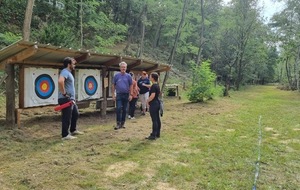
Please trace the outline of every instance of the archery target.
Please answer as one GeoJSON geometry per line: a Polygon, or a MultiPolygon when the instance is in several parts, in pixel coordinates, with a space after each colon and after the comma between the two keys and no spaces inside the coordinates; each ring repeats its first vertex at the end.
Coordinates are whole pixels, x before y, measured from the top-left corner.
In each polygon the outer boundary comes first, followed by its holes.
{"type": "Polygon", "coordinates": [[[79,101],[93,99],[99,99],[101,96],[102,98],[102,85],[101,74],[100,70],[93,69],[95,70],[87,69],[79,69],[76,74],[77,82],[78,95],[77,100],[79,101]]]}
{"type": "Polygon", "coordinates": [[[98,84],[94,76],[89,76],[85,78],[84,86],[85,92],[87,95],[92,96],[96,93],[98,88],[98,84]]]}
{"type": "Polygon", "coordinates": [[[25,86],[24,91],[24,107],[33,107],[37,106],[57,104],[58,94],[58,90],[57,86],[58,82],[58,69],[40,68],[25,68],[24,74],[25,72],[24,83],[25,86]]]}
{"type": "Polygon", "coordinates": [[[50,75],[46,74],[43,74],[39,76],[35,79],[34,85],[35,83],[35,92],[38,97],[42,99],[48,99],[54,93],[55,85],[53,80],[50,75]]]}

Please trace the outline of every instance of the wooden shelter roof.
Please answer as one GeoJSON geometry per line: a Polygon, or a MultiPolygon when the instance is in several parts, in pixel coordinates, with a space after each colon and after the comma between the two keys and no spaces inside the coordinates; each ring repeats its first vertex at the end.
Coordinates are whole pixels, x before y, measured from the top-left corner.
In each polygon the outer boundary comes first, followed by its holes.
{"type": "Polygon", "coordinates": [[[78,64],[77,63],[76,68],[93,68],[97,69],[106,68],[109,70],[119,70],[119,63],[122,61],[126,61],[128,70],[136,71],[140,71],[144,70],[148,72],[156,71],[157,72],[162,72],[170,70],[171,67],[169,65],[147,60],[135,58],[128,56],[124,56],[98,53],[87,50],[77,50],[46,44],[41,44],[34,42],[22,41],[22,40],[15,43],[0,50],[0,70],[4,69],[6,64],[11,64],[43,67],[62,68],[62,62],[64,58],[68,56],[73,57],[77,60],[78,64]]]}

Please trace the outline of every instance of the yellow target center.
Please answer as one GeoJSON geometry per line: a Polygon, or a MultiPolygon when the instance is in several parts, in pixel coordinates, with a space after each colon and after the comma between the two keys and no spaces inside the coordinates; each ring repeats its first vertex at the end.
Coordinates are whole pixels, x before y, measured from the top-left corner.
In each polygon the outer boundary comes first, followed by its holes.
{"type": "Polygon", "coordinates": [[[44,85],[43,83],[41,87],[43,91],[47,90],[48,86],[45,82],[44,85]]]}

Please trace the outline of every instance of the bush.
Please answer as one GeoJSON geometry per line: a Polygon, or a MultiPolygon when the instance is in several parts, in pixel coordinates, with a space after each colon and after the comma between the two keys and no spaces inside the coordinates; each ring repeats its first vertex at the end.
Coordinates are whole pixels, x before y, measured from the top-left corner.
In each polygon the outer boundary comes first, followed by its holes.
{"type": "Polygon", "coordinates": [[[210,66],[210,61],[206,61],[201,64],[202,65],[197,65],[193,64],[192,67],[193,78],[192,85],[188,93],[188,97],[191,102],[203,102],[204,100],[213,99],[214,96],[221,94],[223,90],[220,86],[216,85],[216,74],[211,71],[210,66]]]}

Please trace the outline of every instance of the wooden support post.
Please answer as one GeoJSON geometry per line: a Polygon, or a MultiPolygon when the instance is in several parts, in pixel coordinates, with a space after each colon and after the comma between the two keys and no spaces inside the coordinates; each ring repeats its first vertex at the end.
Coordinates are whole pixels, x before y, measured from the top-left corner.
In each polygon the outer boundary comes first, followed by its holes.
{"type": "Polygon", "coordinates": [[[106,90],[108,87],[108,77],[106,77],[107,75],[107,70],[108,69],[104,68],[102,70],[102,93],[103,101],[101,103],[101,117],[105,117],[106,116],[107,104],[107,90],[106,90]]]}
{"type": "Polygon", "coordinates": [[[6,65],[5,69],[8,76],[7,75],[6,82],[6,126],[12,128],[15,126],[15,80],[14,82],[15,76],[15,72],[14,65],[12,64],[6,64],[6,65]]]}

